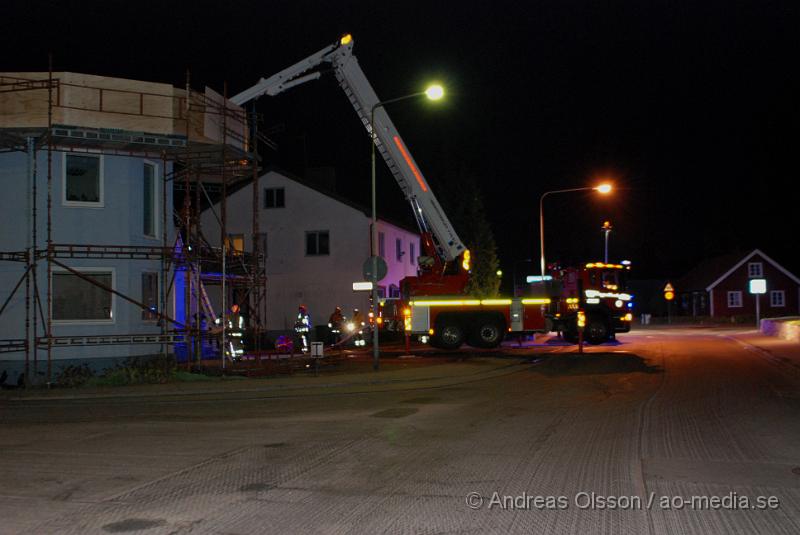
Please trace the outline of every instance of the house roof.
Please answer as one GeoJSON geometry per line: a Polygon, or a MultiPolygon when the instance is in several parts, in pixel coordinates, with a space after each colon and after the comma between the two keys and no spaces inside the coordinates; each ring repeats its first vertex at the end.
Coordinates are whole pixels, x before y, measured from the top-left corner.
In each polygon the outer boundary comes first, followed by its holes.
{"type": "Polygon", "coordinates": [[[771,258],[757,248],[747,255],[722,275],[707,286],[705,290],[709,291],[724,280],[736,270],[753,257],[757,255],[761,257],[785,275],[794,281],[795,283],[800,285],[800,279],[796,276],[784,268],[771,258]]]}
{"type": "Polygon", "coordinates": [[[705,259],[698,264],[690,271],[674,282],[677,292],[705,291],[708,286],[718,278],[720,274],[725,272],[742,258],[743,253],[739,252],[735,252],[719,256],[705,259]]]}

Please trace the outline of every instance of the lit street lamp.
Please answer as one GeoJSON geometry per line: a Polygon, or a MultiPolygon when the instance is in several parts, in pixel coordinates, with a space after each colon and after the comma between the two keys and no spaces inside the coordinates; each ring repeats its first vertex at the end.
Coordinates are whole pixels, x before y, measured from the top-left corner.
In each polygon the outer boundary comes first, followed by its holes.
{"type": "Polygon", "coordinates": [[[373,367],[376,371],[379,367],[379,348],[378,317],[379,307],[377,281],[378,283],[378,262],[376,238],[377,213],[376,206],[376,166],[375,147],[376,143],[375,110],[388,104],[425,95],[429,100],[440,100],[444,95],[444,91],[441,85],[435,84],[430,86],[424,91],[418,92],[395,98],[375,103],[371,109],[370,125],[371,137],[371,188],[372,222],[370,229],[370,245],[372,266],[371,273],[373,317],[373,367]]]}
{"type": "Polygon", "coordinates": [[[612,184],[604,183],[594,187],[584,187],[550,191],[546,192],[541,195],[539,205],[540,246],[540,261],[541,275],[544,280],[545,274],[545,260],[544,237],[544,229],[543,204],[544,198],[548,195],[572,192],[585,191],[593,190],[605,195],[612,191],[612,184]]]}

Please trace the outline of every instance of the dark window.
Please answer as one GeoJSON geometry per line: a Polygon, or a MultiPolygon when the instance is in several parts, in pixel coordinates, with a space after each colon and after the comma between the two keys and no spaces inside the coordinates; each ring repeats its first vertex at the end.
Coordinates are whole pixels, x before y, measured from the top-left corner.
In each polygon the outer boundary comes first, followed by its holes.
{"type": "MultiPolygon", "coordinates": [[[[52,320],[88,320],[92,321],[103,320],[109,321],[113,319],[112,306],[112,294],[98,286],[71,273],[57,272],[52,275],[53,294],[52,309],[52,320]]],[[[112,287],[112,272],[107,271],[103,272],[83,272],[82,274],[108,287],[112,287]]]]}
{"type": "Polygon", "coordinates": [[[379,285],[377,288],[377,294],[379,299],[385,299],[386,297],[386,287],[384,286],[379,285]]]}
{"type": "Polygon", "coordinates": [[[383,232],[379,232],[378,235],[378,250],[379,256],[385,258],[385,235],[383,232]]]}
{"type": "Polygon", "coordinates": [[[141,319],[149,321],[156,320],[157,318],[156,312],[158,309],[158,273],[150,272],[143,272],[141,281],[142,287],[142,291],[141,302],[147,306],[149,310],[142,310],[141,319]]]}
{"type": "Polygon", "coordinates": [[[410,265],[414,265],[416,261],[415,248],[415,243],[411,242],[409,245],[410,261],[410,265]]]}
{"type": "Polygon", "coordinates": [[[88,203],[102,203],[102,192],[100,166],[100,156],[94,156],[67,154],[65,158],[65,198],[67,202],[88,203]]]}
{"type": "Polygon", "coordinates": [[[389,286],[389,297],[392,298],[399,298],[400,296],[400,288],[393,284],[389,286]]]}
{"type": "Polygon", "coordinates": [[[398,262],[402,261],[402,257],[404,253],[402,245],[402,241],[399,237],[396,240],[396,258],[398,262]]]}
{"type": "Polygon", "coordinates": [[[311,256],[326,255],[330,255],[329,236],[329,231],[312,231],[310,232],[306,232],[306,255],[311,256]]]}
{"type": "Polygon", "coordinates": [[[277,208],[281,208],[285,207],[285,195],[284,188],[266,188],[264,191],[264,209],[277,208]]]}
{"type": "Polygon", "coordinates": [[[155,237],[156,229],[155,184],[155,166],[151,164],[144,163],[143,188],[143,232],[145,236],[155,237]]]}

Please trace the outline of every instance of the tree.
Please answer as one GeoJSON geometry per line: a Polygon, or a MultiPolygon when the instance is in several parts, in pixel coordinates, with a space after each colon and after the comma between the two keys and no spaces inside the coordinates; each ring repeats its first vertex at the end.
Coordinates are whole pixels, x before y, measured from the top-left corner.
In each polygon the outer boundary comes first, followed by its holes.
{"type": "Polygon", "coordinates": [[[442,175],[440,190],[447,193],[440,197],[443,207],[460,237],[471,252],[472,267],[470,281],[466,289],[467,294],[482,298],[489,298],[497,295],[501,280],[497,275],[499,264],[497,253],[497,247],[491,227],[487,218],[480,188],[473,172],[462,160],[457,163],[448,158],[444,158],[446,167],[442,175]]]}

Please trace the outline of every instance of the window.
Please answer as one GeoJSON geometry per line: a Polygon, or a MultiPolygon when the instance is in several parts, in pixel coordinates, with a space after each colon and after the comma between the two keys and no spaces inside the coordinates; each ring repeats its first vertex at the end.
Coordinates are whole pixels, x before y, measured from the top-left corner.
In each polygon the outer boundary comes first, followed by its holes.
{"type": "Polygon", "coordinates": [[[727,291],[727,303],[729,308],[737,308],[742,307],[742,291],[727,291]]]}
{"type": "Polygon", "coordinates": [[[391,284],[389,287],[389,297],[392,298],[399,298],[400,296],[400,289],[397,285],[391,284]]]}
{"type": "Polygon", "coordinates": [[[156,182],[155,178],[156,172],[156,166],[150,163],[144,163],[143,178],[143,235],[150,237],[156,237],[156,195],[155,188],[156,182]]]}
{"type": "Polygon", "coordinates": [[[284,188],[265,188],[264,193],[264,209],[277,208],[281,208],[285,207],[285,193],[284,188]]]}
{"type": "MultiPolygon", "coordinates": [[[[94,321],[109,322],[113,321],[112,300],[112,294],[70,272],[54,272],[52,276],[52,289],[53,293],[52,310],[52,320],[57,321],[94,321]]],[[[108,287],[113,288],[113,272],[109,270],[83,270],[82,274],[108,287]]]]}
{"type": "Polygon", "coordinates": [[[409,249],[410,263],[412,265],[414,265],[416,261],[415,248],[415,243],[411,242],[409,245],[409,249]]]}
{"type": "Polygon", "coordinates": [[[103,198],[102,157],[98,155],[81,155],[64,153],[64,162],[63,204],[70,206],[103,206],[103,198]]]}
{"type": "Polygon", "coordinates": [[[227,242],[227,248],[230,252],[232,254],[236,256],[241,256],[244,252],[244,234],[229,234],[227,242]]]}
{"type": "Polygon", "coordinates": [[[306,232],[306,256],[330,255],[329,238],[329,231],[312,231],[310,232],[306,232]]]}
{"type": "Polygon", "coordinates": [[[141,302],[147,306],[149,310],[142,310],[141,319],[147,321],[153,321],[158,319],[156,312],[158,309],[158,273],[150,272],[143,272],[141,279],[141,302]]]}
{"type": "Polygon", "coordinates": [[[402,245],[402,241],[399,237],[396,240],[396,258],[398,262],[402,261],[402,257],[404,253],[402,245]]]}
{"type": "Polygon", "coordinates": [[[379,256],[385,258],[385,235],[383,232],[379,232],[378,235],[378,250],[379,256]]]}
{"type": "Polygon", "coordinates": [[[377,290],[377,294],[379,299],[385,299],[386,297],[386,287],[381,285],[378,285],[377,290]]]}
{"type": "Polygon", "coordinates": [[[748,265],[748,278],[759,278],[763,276],[762,262],[749,262],[748,265]]]}
{"type": "Polygon", "coordinates": [[[774,290],[770,292],[770,307],[785,307],[785,292],[782,290],[774,290]]]}

